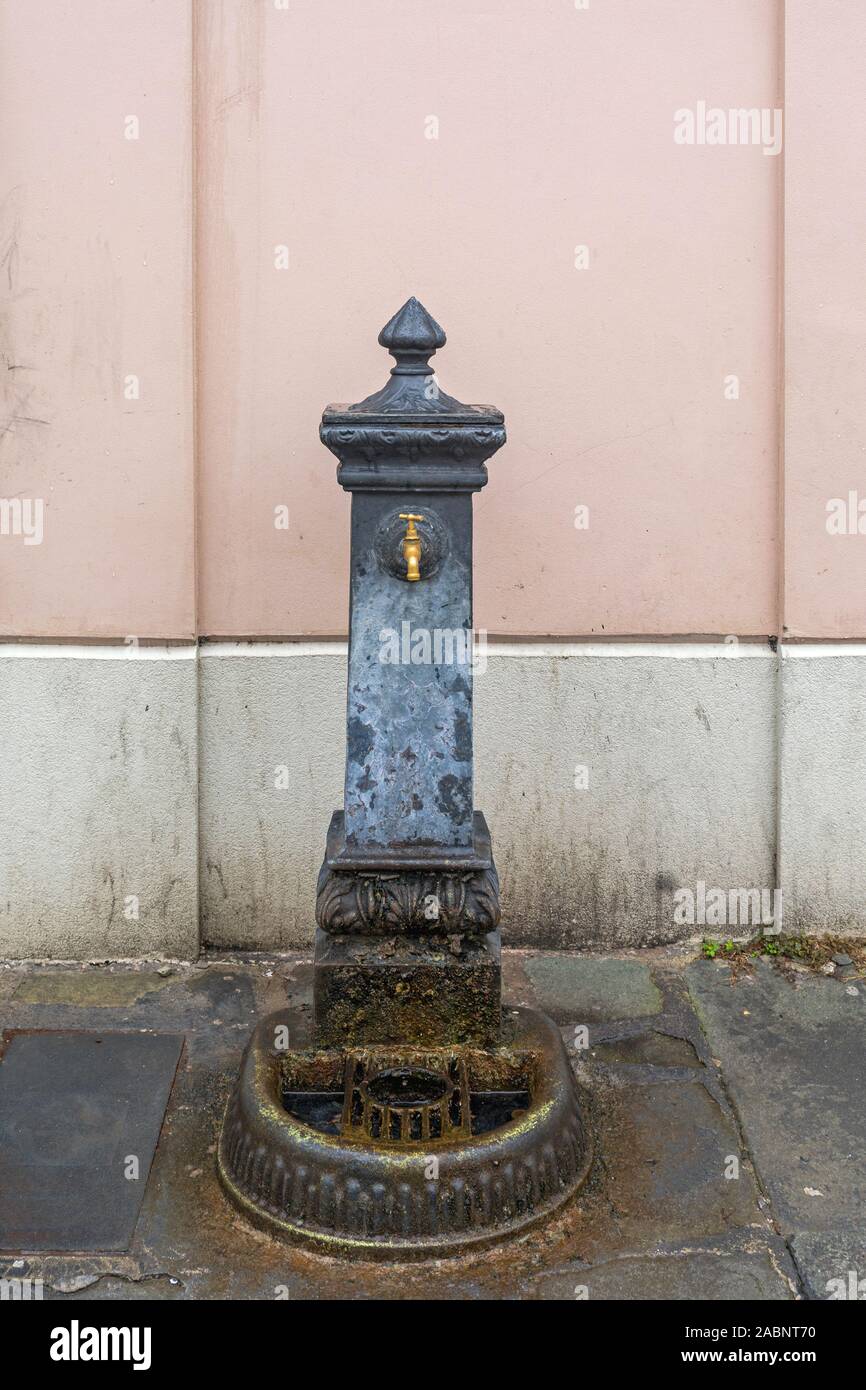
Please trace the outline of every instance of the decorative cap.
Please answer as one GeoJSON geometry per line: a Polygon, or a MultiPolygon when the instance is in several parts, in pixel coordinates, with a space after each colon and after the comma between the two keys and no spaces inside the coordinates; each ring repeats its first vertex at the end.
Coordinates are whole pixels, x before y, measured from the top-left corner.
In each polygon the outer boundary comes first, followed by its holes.
{"type": "Polygon", "coordinates": [[[413,295],[379,332],[378,341],[395,358],[396,364],[391,375],[432,375],[433,371],[428,364],[429,357],[446,344],[446,334],[420,302],[413,295]]]}
{"type": "Polygon", "coordinates": [[[378,335],[378,342],[390,352],[396,364],[391,370],[391,378],[384,388],[347,409],[352,413],[396,415],[465,415],[473,410],[442,391],[434,379],[434,368],[429,365],[429,359],[446,341],[446,334],[416,297],[411,297],[389,321],[378,335]]]}
{"type": "Polygon", "coordinates": [[[483,463],[506,442],[502,413],[492,407],[464,404],[440,390],[428,359],[447,342],[445,332],[416,298],[411,296],[382,329],[377,340],[396,359],[386,386],[355,405],[330,405],[323,413],[320,438],[339,459],[338,481],[348,490],[474,491],[485,485],[488,475],[483,463]]]}

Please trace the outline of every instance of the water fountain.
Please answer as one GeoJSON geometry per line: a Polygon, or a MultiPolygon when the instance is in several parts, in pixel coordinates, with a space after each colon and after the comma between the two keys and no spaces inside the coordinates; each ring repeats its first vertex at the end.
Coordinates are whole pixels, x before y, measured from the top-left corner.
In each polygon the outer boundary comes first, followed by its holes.
{"type": "Polygon", "coordinates": [[[506,442],[503,415],[493,407],[464,405],[441,391],[428,360],[446,342],[443,330],[413,297],[378,335],[396,361],[386,386],[357,405],[326,408],[320,438],[339,460],[337,480],[352,496],[346,777],[344,804],[332,817],[317,888],[313,1044],[293,1049],[287,1012],[264,1018],[251,1037],[228,1106],[219,1148],[219,1173],[230,1198],[260,1227],[335,1254],[398,1259],[450,1254],[516,1233],[554,1213],[585,1180],[591,1151],[561,1033],[547,1017],[534,1010],[501,1007],[499,887],[487,824],[473,797],[472,495],[487,483],[486,461],[506,442]]]}

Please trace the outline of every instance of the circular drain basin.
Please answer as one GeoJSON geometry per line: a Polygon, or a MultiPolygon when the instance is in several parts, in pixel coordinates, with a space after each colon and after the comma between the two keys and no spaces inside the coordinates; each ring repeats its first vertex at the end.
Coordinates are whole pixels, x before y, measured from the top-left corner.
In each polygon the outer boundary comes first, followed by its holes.
{"type": "Polygon", "coordinates": [[[251,1037],[227,1110],[219,1147],[219,1174],[229,1196],[251,1220],[271,1233],[312,1243],[325,1253],[396,1259],[421,1258],[453,1253],[512,1235],[551,1215],[580,1187],[590,1167],[591,1145],[580,1114],[575,1084],[560,1034],[551,1021],[537,1011],[522,1009],[506,1013],[502,1042],[494,1048],[413,1049],[369,1048],[349,1053],[342,1051],[275,1052],[272,1043],[285,1014],[265,1018],[251,1037]],[[340,1122],[317,1128],[287,1108],[288,1097],[329,1094],[342,1105],[340,1122]],[[512,1097],[499,1111],[481,1097],[512,1097]],[[490,1126],[491,1113],[505,1119],[490,1126]],[[488,1116],[482,1130],[478,1116],[488,1116]]]}
{"type": "Polygon", "coordinates": [[[367,1090],[374,1100],[388,1107],[413,1107],[424,1106],[441,1100],[449,1088],[448,1077],[436,1072],[406,1067],[384,1069],[367,1082],[367,1090]]]}

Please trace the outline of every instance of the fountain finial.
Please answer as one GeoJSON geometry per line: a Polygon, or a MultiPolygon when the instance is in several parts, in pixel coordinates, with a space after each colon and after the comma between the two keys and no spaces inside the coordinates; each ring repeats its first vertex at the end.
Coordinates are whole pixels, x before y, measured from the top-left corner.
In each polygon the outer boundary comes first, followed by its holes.
{"type": "Polygon", "coordinates": [[[473,410],[442,391],[434,380],[434,369],[429,362],[430,357],[447,342],[445,332],[415,296],[409,298],[378,334],[378,342],[387,349],[395,360],[390,379],[383,388],[347,409],[352,414],[464,416],[473,410]]]}
{"type": "Polygon", "coordinates": [[[378,336],[378,342],[387,349],[395,359],[396,364],[392,371],[392,375],[432,375],[433,370],[428,363],[429,358],[446,343],[446,334],[416,297],[411,296],[382,329],[378,336]]]}

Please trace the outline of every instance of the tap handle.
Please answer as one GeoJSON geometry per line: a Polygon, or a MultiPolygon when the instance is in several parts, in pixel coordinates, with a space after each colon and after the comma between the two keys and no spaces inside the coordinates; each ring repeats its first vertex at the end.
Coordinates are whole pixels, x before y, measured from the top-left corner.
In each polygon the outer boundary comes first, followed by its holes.
{"type": "Polygon", "coordinates": [[[417,531],[414,523],[425,519],[423,515],[417,514],[399,514],[400,519],[407,520],[406,539],[414,540],[418,538],[417,531]]]}
{"type": "Polygon", "coordinates": [[[405,578],[410,582],[416,582],[420,580],[421,539],[415,526],[415,522],[425,520],[424,516],[419,514],[399,514],[400,518],[407,522],[406,533],[402,545],[402,550],[407,568],[405,578]]]}

